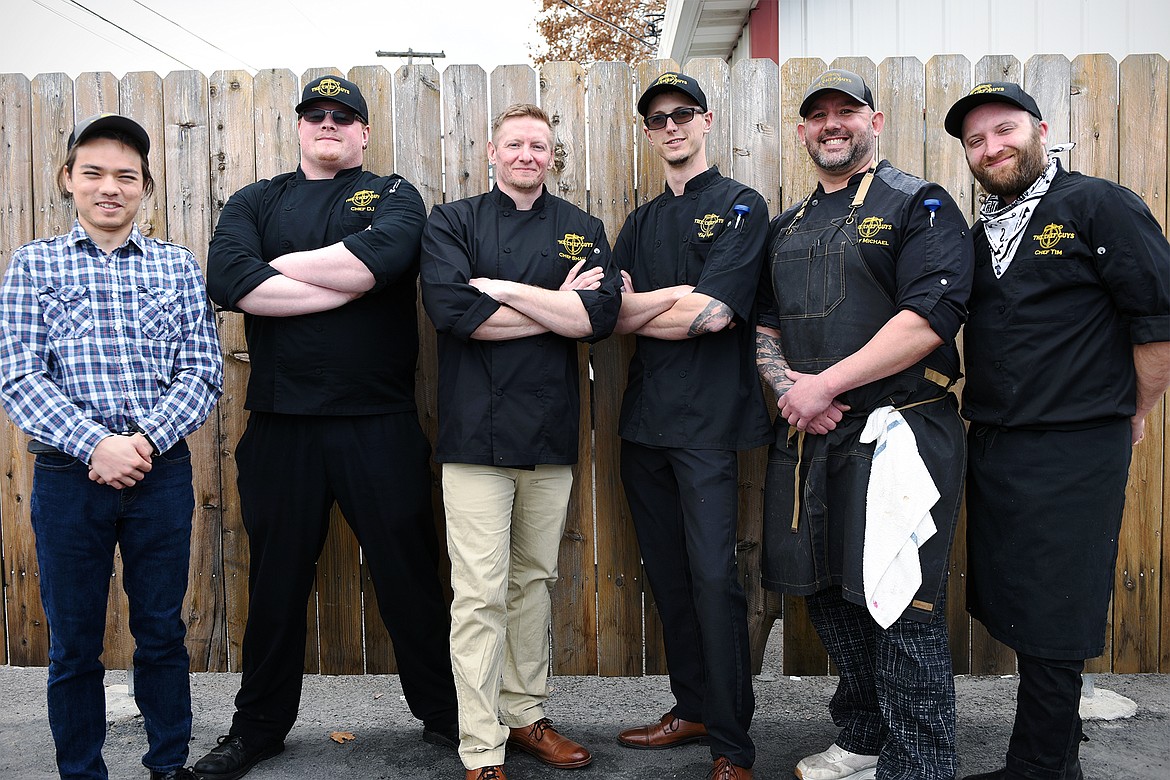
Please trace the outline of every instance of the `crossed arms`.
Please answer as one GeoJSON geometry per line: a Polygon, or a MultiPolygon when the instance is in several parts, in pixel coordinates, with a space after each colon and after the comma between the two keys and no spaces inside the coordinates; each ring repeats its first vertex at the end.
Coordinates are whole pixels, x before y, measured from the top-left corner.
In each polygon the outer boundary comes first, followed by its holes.
{"type": "Polygon", "coordinates": [[[600,289],[605,271],[599,265],[581,271],[586,259],[574,264],[557,290],[552,290],[519,282],[481,277],[471,278],[468,283],[484,294],[503,304],[471,333],[471,338],[486,341],[508,340],[550,332],[573,339],[589,337],[593,332],[593,326],[581,298],[576,291],[600,289]]]}

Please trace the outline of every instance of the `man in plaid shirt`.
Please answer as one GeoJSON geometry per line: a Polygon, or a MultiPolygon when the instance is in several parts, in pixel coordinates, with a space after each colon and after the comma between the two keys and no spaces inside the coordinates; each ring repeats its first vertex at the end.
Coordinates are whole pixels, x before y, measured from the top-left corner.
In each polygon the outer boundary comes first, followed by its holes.
{"type": "Polygon", "coordinates": [[[190,453],[183,437],[201,426],[222,391],[222,360],[213,318],[197,263],[189,249],[143,236],[133,222],[142,200],[154,187],[148,164],[149,138],[143,127],[125,117],[105,113],[80,122],[70,136],[68,156],[57,177],[63,193],[74,200],[78,216],[69,234],[27,243],[15,252],[0,290],[0,400],[16,425],[33,438],[28,448],[37,454],[31,503],[42,598],[51,634],[47,708],[62,778],[107,778],[101,751],[105,734],[104,670],[100,660],[115,545],[120,545],[133,636],[136,696],[150,743],[143,760],[153,780],[194,778],[185,767],[191,730],[189,667],[181,609],[187,585],[193,503],[190,453]]]}

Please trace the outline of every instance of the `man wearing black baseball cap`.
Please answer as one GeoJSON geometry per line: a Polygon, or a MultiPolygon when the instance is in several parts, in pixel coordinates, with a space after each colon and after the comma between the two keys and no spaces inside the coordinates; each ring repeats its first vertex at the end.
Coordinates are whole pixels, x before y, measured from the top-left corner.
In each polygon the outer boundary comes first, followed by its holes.
{"type": "Polygon", "coordinates": [[[807,117],[815,100],[827,92],[838,92],[846,95],[858,103],[868,106],[871,110],[875,110],[875,105],[871,90],[861,77],[855,73],[841,69],[832,69],[825,72],[818,77],[807,87],[798,112],[802,118],[807,117]]]}
{"type": "Polygon", "coordinates": [[[955,337],[965,318],[973,252],[965,219],[943,187],[907,174],[876,155],[884,119],[862,77],[837,68],[819,75],[804,92],[797,131],[816,169],[816,186],[772,223],[767,244],[768,283],[761,284],[757,339],[757,365],[779,400],[764,494],[763,585],[787,595],[804,596],[812,623],[841,676],[829,709],[839,735],[827,749],[801,759],[793,773],[801,780],[871,780],[874,776],[950,780],[956,772],[955,696],[945,610],[949,555],[962,496],[964,431],[950,387],[960,375],[955,337]]]}
{"type": "Polygon", "coordinates": [[[316,104],[323,102],[332,102],[352,110],[364,124],[368,124],[368,111],[365,99],[357,85],[343,78],[332,76],[323,76],[309,82],[303,89],[301,102],[294,108],[298,115],[303,117],[306,111],[312,107],[320,108],[316,104]]]}
{"type": "Polygon", "coordinates": [[[50,630],[47,706],[61,778],[107,778],[102,752],[106,727],[101,655],[116,544],[121,555],[134,642],[134,682],[150,747],[142,759],[153,780],[195,780],[185,765],[192,726],[189,671],[182,606],[187,587],[194,502],[190,453],[183,438],[204,423],[222,389],[222,356],[198,263],[187,248],[143,235],[134,222],[143,198],[154,189],[148,162],[149,136],[136,121],[112,113],[79,121],[68,140],[68,155],[58,174],[61,190],[75,205],[77,217],[69,234],[27,243],[14,253],[0,293],[0,383],[3,405],[16,425],[33,438],[28,447],[36,456],[29,516],[36,538],[41,595],[50,630]]]}
{"type": "Polygon", "coordinates": [[[753,363],[751,323],[768,210],[761,194],[724,176],[707,163],[705,141],[714,120],[701,86],[688,74],[669,72],[655,79],[637,102],[649,144],[662,160],[667,185],[663,193],[628,216],[613,250],[625,280],[617,331],[638,336],[618,426],[622,440],[621,474],[647,575],[661,616],[674,707],[657,722],[621,731],[618,742],[630,748],[664,748],[707,740],[714,763],[710,776],[718,780],[751,779],[756,749],[748,731],[754,711],[745,595],[736,575],[737,453],[768,441],[767,413],[753,363]]]}
{"type": "Polygon", "coordinates": [[[1135,193],[1110,181],[1067,171],[1047,148],[1048,128],[1034,99],[1013,82],[982,82],[952,107],[945,118],[946,131],[961,140],[972,173],[989,194],[973,230],[976,259],[970,318],[963,337],[967,376],[962,413],[970,420],[967,500],[968,556],[967,607],[994,637],[1017,652],[1019,677],[1016,715],[1003,769],[972,776],[986,780],[1027,778],[1079,780],[1081,674],[1086,659],[1102,654],[1132,448],[1144,440],[1145,418],[1170,383],[1170,246],[1146,204],[1135,193]]]}
{"type": "Polygon", "coordinates": [[[305,609],[335,501],[360,542],[378,598],[379,611],[392,638],[405,697],[413,714],[424,722],[424,740],[454,748],[458,742],[456,702],[448,642],[449,620],[438,577],[438,549],[430,498],[429,445],[419,426],[414,399],[414,372],[418,348],[416,286],[425,213],[418,190],[398,175],[381,176],[362,169],[370,133],[366,103],[358,86],[340,77],[324,76],[307,83],[298,106],[299,169],[245,187],[229,198],[208,249],[208,293],[224,309],[243,312],[250,359],[247,427],[236,450],[241,511],[250,542],[249,611],[242,647],[242,679],[230,732],[194,768],[206,780],[232,780],[246,774],[255,763],[280,753],[297,716],[306,639],[305,609]]]}

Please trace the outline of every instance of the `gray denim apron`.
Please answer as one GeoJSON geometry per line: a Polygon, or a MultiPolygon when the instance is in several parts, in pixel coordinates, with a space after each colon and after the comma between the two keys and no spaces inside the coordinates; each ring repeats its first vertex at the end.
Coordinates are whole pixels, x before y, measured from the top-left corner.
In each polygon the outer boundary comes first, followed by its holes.
{"type": "MultiPolygon", "coordinates": [[[[957,520],[965,465],[964,431],[954,396],[946,390],[954,381],[919,364],[895,375],[853,389],[838,397],[852,408],[834,431],[822,436],[800,434],[778,416],[775,425],[776,439],[770,450],[765,496],[763,576],[765,587],[794,595],[808,595],[837,584],[847,599],[863,604],[862,558],[865,533],[865,503],[874,443],[862,444],[858,440],[870,411],[888,404],[900,410],[914,432],[921,455],[942,497],[931,511],[938,532],[919,549],[923,583],[904,616],[929,621],[945,581],[951,542],[957,520]]],[[[788,227],[780,231],[770,247],[770,272],[776,295],[783,355],[791,368],[814,375],[861,349],[897,312],[892,291],[884,288],[864,261],[859,242],[860,213],[873,178],[872,168],[864,177],[846,215],[824,221],[805,217],[811,194],[788,227]]]]}

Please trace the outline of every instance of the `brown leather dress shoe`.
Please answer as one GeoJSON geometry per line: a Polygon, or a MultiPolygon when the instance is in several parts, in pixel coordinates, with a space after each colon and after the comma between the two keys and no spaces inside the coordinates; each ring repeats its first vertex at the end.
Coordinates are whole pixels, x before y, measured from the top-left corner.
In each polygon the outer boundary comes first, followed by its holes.
{"type": "Polygon", "coordinates": [[[740,767],[735,765],[725,756],[720,756],[715,759],[713,767],[708,777],[708,780],[752,780],[753,776],[753,772],[751,768],[740,767]]]}
{"type": "Polygon", "coordinates": [[[502,765],[492,765],[479,768],[466,770],[465,780],[507,780],[502,765]]]}
{"type": "Polygon", "coordinates": [[[656,723],[627,729],[619,733],[618,740],[623,746],[639,749],[665,749],[685,744],[705,741],[708,735],[706,727],[701,723],[688,721],[675,717],[672,712],[668,712],[656,723]]]}
{"type": "Polygon", "coordinates": [[[579,768],[587,765],[593,760],[587,749],[557,732],[549,719],[543,718],[528,726],[517,728],[511,728],[507,744],[530,754],[545,763],[556,768],[565,769],[579,768]]]}

